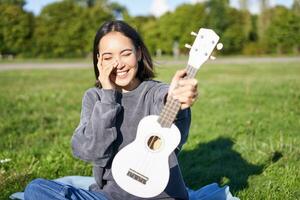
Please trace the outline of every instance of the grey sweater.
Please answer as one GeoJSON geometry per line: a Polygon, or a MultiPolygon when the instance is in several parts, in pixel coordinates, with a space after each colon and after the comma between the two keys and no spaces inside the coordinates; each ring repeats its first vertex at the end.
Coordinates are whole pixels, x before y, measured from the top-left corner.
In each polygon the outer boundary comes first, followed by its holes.
{"type": "MultiPolygon", "coordinates": [[[[93,174],[97,183],[90,186],[90,190],[104,193],[109,199],[118,200],[129,200],[142,199],[128,193],[119,187],[114,180],[111,173],[111,167],[112,159],[117,152],[135,139],[138,123],[143,117],[154,114],[159,115],[164,105],[164,99],[168,91],[168,85],[155,81],[152,80],[148,81],[144,81],[135,89],[126,93],[120,93],[114,90],[108,90],[96,88],[91,88],[86,91],[83,97],[80,122],[73,135],[72,140],[72,148],[74,156],[88,162],[93,163],[93,174]]],[[[188,196],[178,163],[176,154],[173,152],[169,158],[170,172],[170,179],[165,191],[153,199],[188,199],[188,196]]],[[[179,111],[175,123],[181,133],[181,140],[179,150],[186,141],[189,130],[191,118],[189,109],[179,111]]]]}

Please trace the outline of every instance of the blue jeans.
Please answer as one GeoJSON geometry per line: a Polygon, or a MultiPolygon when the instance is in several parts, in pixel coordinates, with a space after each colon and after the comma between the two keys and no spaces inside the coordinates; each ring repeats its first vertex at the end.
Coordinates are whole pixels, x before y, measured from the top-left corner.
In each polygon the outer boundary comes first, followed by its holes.
{"type": "Polygon", "coordinates": [[[85,190],[86,189],[77,188],[73,186],[50,180],[49,180],[38,178],[29,183],[26,188],[24,194],[25,200],[63,200],[67,199],[74,200],[109,200],[102,193],[85,190]]]}
{"type": "MultiPolygon", "coordinates": [[[[53,181],[39,178],[34,180],[26,187],[25,191],[25,195],[20,192],[11,195],[10,199],[17,199],[24,200],[24,195],[26,200],[44,200],[53,199],[58,200],[65,199],[78,200],[76,199],[85,200],[109,200],[102,193],[96,192],[92,192],[87,190],[89,185],[95,183],[95,179],[93,177],[77,176],[66,176],[53,181]]],[[[187,188],[189,195],[189,200],[240,200],[236,197],[233,197],[229,190],[229,186],[220,187],[215,183],[211,184],[203,187],[196,190],[192,190],[187,188]]]]}

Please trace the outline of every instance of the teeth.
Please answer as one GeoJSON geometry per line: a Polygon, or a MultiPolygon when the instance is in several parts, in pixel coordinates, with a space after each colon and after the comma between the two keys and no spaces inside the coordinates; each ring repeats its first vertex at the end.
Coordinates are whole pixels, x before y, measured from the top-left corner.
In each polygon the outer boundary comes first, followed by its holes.
{"type": "Polygon", "coordinates": [[[123,72],[117,72],[117,75],[120,76],[124,75],[128,72],[125,71],[123,72]]]}

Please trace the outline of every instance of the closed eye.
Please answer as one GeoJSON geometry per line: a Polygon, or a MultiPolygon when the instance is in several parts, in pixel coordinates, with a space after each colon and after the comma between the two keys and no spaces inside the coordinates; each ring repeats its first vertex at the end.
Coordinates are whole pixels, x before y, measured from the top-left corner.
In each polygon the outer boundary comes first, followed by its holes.
{"type": "Polygon", "coordinates": [[[125,52],[127,53],[123,53],[122,56],[129,56],[133,53],[131,52],[125,52]]]}
{"type": "Polygon", "coordinates": [[[107,61],[111,60],[113,58],[111,57],[104,57],[103,59],[107,61]]]}
{"type": "Polygon", "coordinates": [[[132,53],[132,49],[125,49],[121,51],[121,55],[124,56],[130,56],[132,53]]]}

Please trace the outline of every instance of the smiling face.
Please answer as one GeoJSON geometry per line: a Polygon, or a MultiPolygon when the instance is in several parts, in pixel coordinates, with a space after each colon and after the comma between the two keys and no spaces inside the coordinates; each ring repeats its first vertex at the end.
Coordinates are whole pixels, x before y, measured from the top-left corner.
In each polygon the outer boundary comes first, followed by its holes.
{"type": "Polygon", "coordinates": [[[136,50],[130,38],[126,37],[122,33],[118,32],[111,32],[102,37],[99,43],[99,54],[101,55],[102,63],[102,67],[111,64],[112,62],[116,62],[116,67],[110,75],[110,80],[115,83],[118,89],[122,89],[122,92],[126,92],[132,90],[138,86],[140,82],[136,76],[138,69],[138,60],[140,56],[140,52],[136,50]]]}

